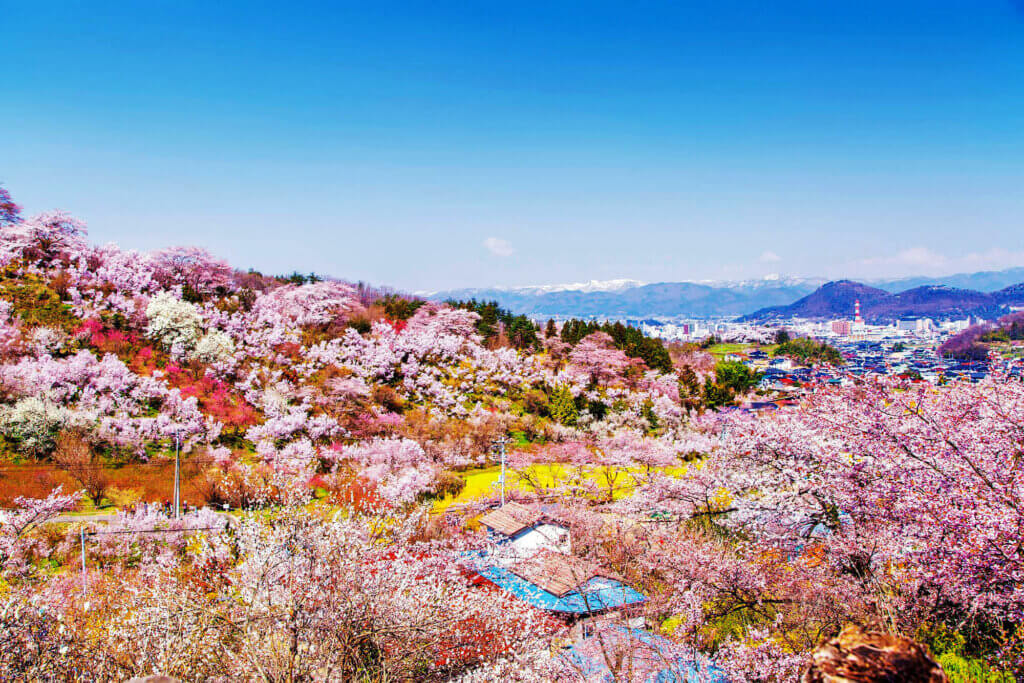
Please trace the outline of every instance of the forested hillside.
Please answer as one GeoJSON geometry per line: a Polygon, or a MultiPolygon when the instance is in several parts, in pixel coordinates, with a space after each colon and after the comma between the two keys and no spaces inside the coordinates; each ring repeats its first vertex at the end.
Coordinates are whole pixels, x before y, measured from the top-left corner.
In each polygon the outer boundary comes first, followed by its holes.
{"type": "MultiPolygon", "coordinates": [[[[809,665],[811,651],[851,623],[922,642],[946,669],[992,674],[1020,670],[1024,563],[1018,551],[1024,507],[1020,460],[1024,387],[1006,378],[936,387],[877,377],[852,387],[815,387],[798,406],[762,414],[734,409],[759,378],[739,362],[718,363],[697,347],[666,348],[625,325],[573,322],[538,326],[489,302],[430,303],[367,286],[307,275],[273,276],[235,268],[197,247],[172,247],[145,254],[89,244],[84,223],[59,211],[27,218],[4,192],[0,201],[0,677],[13,680],[72,679],[120,680],[156,672],[187,680],[587,680],[595,671],[628,681],[696,671],[708,680],[791,681],[809,665]],[[547,539],[525,559],[500,529],[520,530],[524,528],[562,529],[558,542],[547,539]],[[180,453],[186,513],[175,516],[167,502],[175,455],[180,453]]],[[[824,349],[790,343],[787,353],[832,362],[824,349]]]]}

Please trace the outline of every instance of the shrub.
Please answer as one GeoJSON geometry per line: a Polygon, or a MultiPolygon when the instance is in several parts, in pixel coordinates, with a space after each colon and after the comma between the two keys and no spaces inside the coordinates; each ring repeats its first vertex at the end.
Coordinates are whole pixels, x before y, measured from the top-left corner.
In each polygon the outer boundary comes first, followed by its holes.
{"type": "Polygon", "coordinates": [[[434,493],[438,498],[455,497],[459,495],[465,488],[466,484],[466,480],[456,474],[449,472],[445,472],[438,476],[434,483],[434,493]]]}
{"type": "Polygon", "coordinates": [[[130,507],[141,501],[144,495],[144,491],[137,488],[127,488],[109,487],[105,495],[112,505],[119,508],[130,507]]]}
{"type": "Polygon", "coordinates": [[[10,302],[11,312],[30,327],[44,326],[57,328],[67,332],[72,332],[80,326],[80,321],[72,314],[69,306],[62,302],[58,294],[38,280],[26,278],[20,281],[13,281],[0,285],[0,297],[10,302]]]}
{"type": "Polygon", "coordinates": [[[191,356],[200,362],[209,364],[221,362],[229,359],[235,353],[235,346],[233,340],[225,333],[215,330],[209,332],[197,341],[191,356]]]}
{"type": "Polygon", "coordinates": [[[524,409],[526,412],[538,415],[545,416],[549,414],[549,400],[547,394],[538,389],[530,389],[524,393],[522,401],[524,409]]]}
{"type": "Polygon", "coordinates": [[[147,324],[146,334],[170,349],[179,348],[183,350],[192,349],[198,340],[200,333],[201,318],[198,311],[194,305],[179,299],[167,292],[162,292],[151,299],[146,309],[147,324]]]}
{"type": "Polygon", "coordinates": [[[557,389],[554,394],[551,401],[550,410],[551,417],[560,424],[571,426],[576,424],[578,417],[578,413],[573,396],[568,387],[562,386],[557,389]]]}
{"type": "Polygon", "coordinates": [[[20,400],[12,406],[7,406],[0,411],[0,433],[17,444],[19,450],[34,456],[48,455],[56,447],[56,436],[69,420],[68,412],[64,409],[35,396],[31,396],[20,400]]]}
{"type": "Polygon", "coordinates": [[[374,401],[390,412],[397,413],[401,413],[405,407],[405,401],[397,391],[391,387],[384,385],[377,385],[372,388],[371,396],[374,401]]]}
{"type": "Polygon", "coordinates": [[[1013,683],[1016,679],[1008,672],[998,671],[988,666],[982,659],[968,659],[953,652],[948,652],[938,657],[938,662],[949,679],[950,683],[1013,683]]]}

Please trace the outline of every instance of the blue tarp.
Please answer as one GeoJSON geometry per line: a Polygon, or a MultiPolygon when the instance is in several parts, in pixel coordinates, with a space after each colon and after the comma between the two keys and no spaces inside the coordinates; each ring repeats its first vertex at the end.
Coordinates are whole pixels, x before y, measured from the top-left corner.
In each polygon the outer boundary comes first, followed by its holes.
{"type": "Polygon", "coordinates": [[[475,566],[476,571],[483,577],[532,606],[549,611],[573,614],[584,614],[638,604],[646,600],[644,595],[617,581],[603,577],[593,577],[578,590],[559,597],[546,591],[502,567],[493,565],[475,566]]]}
{"type": "MultiPolygon", "coordinates": [[[[725,673],[699,656],[694,657],[683,652],[680,648],[661,636],[640,629],[617,627],[611,627],[603,632],[599,641],[595,635],[561,655],[568,667],[589,681],[613,682],[617,679],[609,669],[602,654],[602,648],[607,648],[613,653],[622,650],[630,654],[633,674],[646,673],[646,677],[634,679],[646,683],[673,683],[687,681],[713,683],[728,683],[725,673]]],[[[612,656],[613,661],[619,658],[612,656]]]]}

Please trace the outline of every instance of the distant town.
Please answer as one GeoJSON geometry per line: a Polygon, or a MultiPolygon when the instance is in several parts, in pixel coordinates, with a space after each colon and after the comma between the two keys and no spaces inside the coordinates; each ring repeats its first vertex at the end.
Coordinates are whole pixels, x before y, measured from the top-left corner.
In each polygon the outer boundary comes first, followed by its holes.
{"type": "MultiPolygon", "coordinates": [[[[961,360],[940,355],[936,350],[945,340],[973,326],[986,324],[986,320],[972,317],[956,320],[934,320],[930,318],[901,319],[889,324],[869,324],[862,318],[859,301],[855,301],[850,317],[824,321],[795,318],[767,325],[729,320],[630,320],[647,335],[668,341],[701,343],[712,339],[723,347],[736,346],[736,351],[723,354],[723,360],[740,362],[761,374],[759,389],[775,394],[770,401],[750,401],[747,405],[756,409],[777,407],[779,400],[794,399],[813,387],[824,385],[852,385],[860,378],[872,375],[901,377],[935,383],[943,383],[957,379],[977,381],[989,375],[992,361],[988,359],[961,360]],[[806,366],[786,357],[771,355],[764,347],[770,345],[780,330],[827,343],[837,349],[845,362],[837,366],[825,364],[806,366]]],[[[1013,376],[1022,376],[1021,359],[1009,359],[1002,370],[1013,376]]]]}

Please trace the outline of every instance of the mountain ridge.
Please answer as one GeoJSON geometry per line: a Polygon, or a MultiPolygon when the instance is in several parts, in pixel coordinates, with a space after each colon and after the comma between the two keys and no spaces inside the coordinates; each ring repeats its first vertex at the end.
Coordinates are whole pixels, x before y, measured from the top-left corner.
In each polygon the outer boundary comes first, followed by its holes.
{"type": "MultiPolygon", "coordinates": [[[[589,318],[624,317],[630,318],[687,317],[703,318],[748,316],[766,309],[790,305],[831,281],[818,277],[770,275],[762,278],[741,280],[688,280],[648,283],[626,278],[560,284],[513,287],[466,288],[419,293],[426,298],[440,301],[469,299],[494,300],[512,312],[537,318],[550,317],[560,318],[577,317],[589,318]]],[[[1012,268],[1001,271],[985,271],[937,277],[916,277],[886,280],[862,280],[862,284],[893,295],[924,287],[949,287],[966,291],[975,291],[995,297],[994,305],[1008,305],[998,297],[1001,292],[1024,281],[1024,268],[1012,268]]],[[[831,282],[853,281],[839,279],[831,282]]]]}
{"type": "Polygon", "coordinates": [[[767,307],[738,318],[742,322],[764,322],[796,318],[819,319],[851,318],[855,302],[859,301],[862,317],[869,323],[890,323],[901,318],[935,317],[942,318],[960,318],[969,316],[991,318],[1006,314],[1009,306],[1024,304],[1024,283],[1014,284],[992,293],[940,285],[923,285],[895,293],[850,280],[840,280],[827,283],[812,293],[788,305],[767,307]]]}

